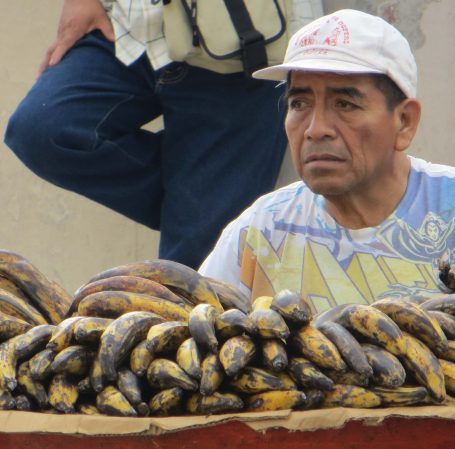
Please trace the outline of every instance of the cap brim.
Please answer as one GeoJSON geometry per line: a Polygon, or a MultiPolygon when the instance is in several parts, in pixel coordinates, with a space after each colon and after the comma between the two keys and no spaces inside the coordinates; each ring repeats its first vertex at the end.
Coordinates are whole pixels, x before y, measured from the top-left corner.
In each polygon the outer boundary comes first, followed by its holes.
{"type": "Polygon", "coordinates": [[[286,80],[287,74],[291,71],[315,71],[341,73],[386,73],[386,71],[377,70],[358,64],[351,63],[343,61],[318,59],[306,59],[303,61],[296,61],[273,66],[255,71],[252,76],[257,79],[280,81],[286,80]]]}

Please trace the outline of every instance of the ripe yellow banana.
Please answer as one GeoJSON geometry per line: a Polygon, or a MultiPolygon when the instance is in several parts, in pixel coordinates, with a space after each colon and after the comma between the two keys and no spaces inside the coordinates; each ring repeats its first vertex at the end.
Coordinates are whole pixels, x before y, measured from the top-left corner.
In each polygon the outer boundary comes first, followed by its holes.
{"type": "Polygon", "coordinates": [[[443,402],[446,396],[444,379],[444,375],[438,359],[425,344],[418,339],[405,332],[403,333],[406,344],[407,351],[402,357],[402,361],[406,371],[414,376],[418,383],[426,388],[433,399],[438,402],[443,402]]]}
{"type": "Polygon", "coordinates": [[[240,336],[236,336],[229,339],[223,344],[219,352],[219,359],[225,371],[228,376],[234,376],[239,372],[252,360],[256,353],[256,346],[252,339],[245,335],[240,336]]]}
{"type": "Polygon", "coordinates": [[[333,388],[334,382],[327,376],[310,361],[302,357],[292,357],[289,361],[288,372],[292,379],[299,385],[306,389],[315,389],[329,391],[333,388]]]}
{"type": "Polygon", "coordinates": [[[351,304],[342,311],[339,322],[344,326],[352,329],[371,340],[371,342],[385,348],[394,355],[399,356],[406,352],[406,347],[402,332],[396,323],[384,313],[378,309],[369,305],[351,304]]]}
{"type": "Polygon", "coordinates": [[[202,360],[201,353],[197,344],[195,340],[192,337],[185,340],[179,347],[176,353],[176,361],[179,366],[191,377],[196,379],[200,379],[202,374],[201,364],[202,360]]]}
{"type": "Polygon", "coordinates": [[[251,307],[251,303],[249,297],[242,293],[238,288],[231,284],[223,281],[211,278],[205,277],[205,279],[210,285],[213,289],[217,295],[224,309],[236,309],[241,311],[246,314],[250,313],[251,307]]]}
{"type": "Polygon", "coordinates": [[[109,269],[93,277],[89,282],[93,282],[104,278],[121,275],[138,276],[153,280],[168,287],[172,287],[184,291],[193,303],[193,304],[206,303],[213,305],[220,313],[223,312],[223,308],[214,290],[208,281],[196,271],[186,265],[173,261],[162,259],[152,259],[120,266],[109,269]]]}
{"type": "Polygon", "coordinates": [[[65,372],[65,373],[81,377],[87,375],[94,359],[96,355],[96,351],[95,350],[83,345],[71,345],[59,352],[54,358],[51,365],[52,372],[57,373],[65,372]]]}
{"type": "Polygon", "coordinates": [[[198,383],[187,375],[176,363],[170,360],[161,358],[157,358],[151,362],[147,370],[147,380],[152,387],[160,389],[165,389],[178,386],[185,390],[194,391],[198,389],[198,383]]]}
{"type": "Polygon", "coordinates": [[[333,389],[326,393],[322,405],[324,407],[341,407],[364,408],[370,408],[379,407],[381,404],[381,396],[366,388],[353,385],[335,384],[333,389]]]}
{"type": "Polygon", "coordinates": [[[99,344],[99,341],[102,334],[107,327],[113,320],[109,318],[95,317],[82,317],[74,323],[73,334],[73,338],[76,343],[79,344],[95,345],[99,344]]]}
{"type": "Polygon", "coordinates": [[[216,392],[224,379],[225,374],[221,365],[219,359],[218,355],[212,353],[208,353],[202,362],[201,367],[201,375],[199,389],[201,394],[205,396],[211,395],[216,392]]]}
{"type": "Polygon", "coordinates": [[[137,412],[134,408],[120,391],[112,385],[108,385],[97,395],[96,400],[96,405],[99,411],[104,414],[115,416],[120,416],[133,417],[137,416],[137,412]]]}
{"type": "Polygon", "coordinates": [[[432,310],[444,312],[449,314],[455,317],[455,295],[451,294],[441,294],[436,297],[423,302],[420,306],[425,310],[432,310]]]}
{"type": "Polygon", "coordinates": [[[116,368],[129,354],[131,349],[142,340],[146,337],[147,333],[151,326],[163,322],[163,318],[151,312],[138,311],[123,314],[112,322],[101,335],[98,356],[102,372],[108,381],[114,381],[117,376],[116,368]]]}
{"type": "Polygon", "coordinates": [[[393,388],[374,386],[369,389],[381,398],[382,406],[392,407],[393,406],[412,406],[424,402],[428,391],[422,386],[404,386],[393,388]]]}
{"type": "Polygon", "coordinates": [[[335,345],[343,359],[351,370],[358,373],[360,377],[366,379],[366,381],[373,376],[373,369],[369,364],[365,354],[360,344],[348,330],[338,323],[330,321],[326,321],[317,328],[335,345]]]}
{"type": "Polygon", "coordinates": [[[304,404],[306,400],[306,396],[303,391],[295,390],[274,390],[251,395],[247,396],[245,400],[246,410],[250,412],[255,412],[272,411],[292,409],[298,408],[304,404]]]}
{"type": "Polygon", "coordinates": [[[444,375],[446,390],[449,394],[454,395],[455,393],[455,363],[446,360],[440,359],[439,360],[439,361],[442,371],[444,375]]]}
{"type": "Polygon", "coordinates": [[[262,347],[262,359],[264,366],[273,371],[277,373],[285,370],[288,364],[288,358],[287,354],[286,347],[281,340],[275,339],[263,339],[261,343],[262,347]]]}
{"type": "Polygon", "coordinates": [[[455,340],[455,316],[449,314],[441,311],[430,310],[426,312],[435,319],[436,319],[447,338],[447,339],[455,340]]]}
{"type": "Polygon", "coordinates": [[[47,348],[52,350],[58,353],[59,352],[67,347],[72,343],[74,326],[83,317],[77,316],[73,316],[65,319],[56,326],[54,331],[48,343],[47,344],[47,348]]]}
{"type": "Polygon", "coordinates": [[[45,380],[52,374],[51,365],[55,355],[54,351],[48,349],[44,349],[37,353],[29,359],[29,363],[31,375],[34,380],[41,381],[45,380]]]}
{"type": "Polygon", "coordinates": [[[230,413],[242,410],[244,406],[242,399],[238,396],[232,393],[224,393],[216,392],[211,395],[205,396],[199,393],[192,394],[189,398],[186,404],[187,411],[192,414],[202,414],[207,415],[219,413],[230,413]]]}
{"type": "Polygon", "coordinates": [[[383,348],[370,344],[362,344],[362,348],[365,354],[367,359],[373,370],[373,376],[371,380],[372,384],[386,387],[395,388],[401,386],[405,382],[406,376],[406,372],[402,364],[398,358],[383,348]]]}
{"type": "Polygon", "coordinates": [[[0,342],[6,341],[11,338],[24,333],[32,327],[33,325],[24,320],[5,313],[0,311],[0,342]]]}
{"type": "Polygon", "coordinates": [[[277,338],[285,340],[289,337],[290,331],[283,317],[277,312],[269,308],[257,308],[252,311],[249,315],[251,321],[255,332],[257,334],[262,338],[277,338]]]}
{"type": "Polygon", "coordinates": [[[281,314],[286,321],[293,323],[302,325],[306,324],[311,320],[312,314],[309,304],[306,301],[301,295],[291,290],[286,289],[278,292],[273,298],[270,308],[281,314]]]}
{"type": "Polygon", "coordinates": [[[215,321],[219,313],[215,307],[209,304],[197,304],[189,314],[188,324],[190,333],[198,345],[198,346],[214,353],[218,353],[218,342],[215,331],[215,321]]]}
{"type": "Polygon", "coordinates": [[[284,390],[285,388],[284,384],[279,377],[263,369],[249,366],[243,369],[240,373],[230,380],[229,385],[233,387],[238,393],[251,394],[274,390],[284,390]]]}
{"type": "Polygon", "coordinates": [[[104,278],[82,286],[75,292],[73,302],[71,308],[73,312],[77,311],[78,305],[83,298],[91,294],[103,291],[126,291],[134,293],[138,293],[165,299],[178,304],[185,304],[185,301],[163,285],[153,280],[135,276],[112,276],[114,277],[104,278]]]}
{"type": "Polygon", "coordinates": [[[158,416],[169,416],[173,415],[180,414],[183,408],[184,390],[179,387],[174,387],[168,389],[162,390],[157,393],[153,395],[149,401],[150,414],[158,416]]]}
{"type": "Polygon", "coordinates": [[[155,356],[146,348],[147,342],[146,338],[140,342],[131,350],[130,355],[129,363],[131,371],[137,375],[141,377],[145,375],[148,367],[155,356]]]}
{"type": "Polygon", "coordinates": [[[5,290],[0,290],[0,311],[4,314],[10,315],[16,318],[27,322],[32,325],[46,324],[47,320],[35,307],[25,300],[5,290]]]}
{"type": "Polygon", "coordinates": [[[245,313],[238,309],[229,309],[216,317],[215,322],[215,327],[216,335],[220,341],[224,341],[231,337],[238,335],[242,335],[243,333],[252,334],[254,330],[251,320],[245,313]]]}
{"type": "Polygon", "coordinates": [[[345,371],[347,367],[338,350],[331,340],[315,327],[311,325],[306,325],[298,328],[294,333],[292,339],[292,343],[299,353],[320,367],[330,369],[341,371],[345,371]]]}
{"type": "Polygon", "coordinates": [[[60,412],[65,413],[75,413],[75,405],[79,396],[79,394],[76,381],[72,377],[65,373],[58,373],[53,376],[48,387],[48,400],[50,405],[60,412]]]}
{"type": "Polygon", "coordinates": [[[177,321],[167,321],[167,322],[156,324],[150,327],[146,337],[146,349],[153,354],[160,352],[168,352],[176,350],[181,343],[189,337],[189,328],[187,322],[177,321]]]}
{"type": "Polygon", "coordinates": [[[67,293],[58,283],[51,281],[32,264],[27,259],[16,253],[5,250],[0,250],[0,274],[13,282],[24,292],[34,305],[45,317],[50,323],[57,324],[66,316],[72,302],[72,296],[67,293]]]}
{"type": "Polygon", "coordinates": [[[189,314],[189,306],[180,305],[166,299],[151,296],[139,293],[123,291],[100,291],[102,292],[93,293],[82,299],[78,307],[78,315],[87,316],[95,316],[109,318],[116,318],[127,312],[138,311],[143,311],[152,312],[162,317],[166,320],[170,320],[187,321],[189,314]]]}
{"type": "Polygon", "coordinates": [[[23,361],[25,362],[20,363],[17,370],[17,380],[19,389],[24,393],[32,397],[36,402],[38,406],[42,409],[47,408],[48,404],[48,397],[45,386],[38,381],[36,381],[32,378],[28,361],[23,361]]]}
{"type": "Polygon", "coordinates": [[[376,301],[371,305],[387,315],[403,330],[420,339],[431,349],[437,353],[441,353],[447,349],[447,339],[438,322],[419,305],[407,300],[396,298],[385,298],[376,301]]]}

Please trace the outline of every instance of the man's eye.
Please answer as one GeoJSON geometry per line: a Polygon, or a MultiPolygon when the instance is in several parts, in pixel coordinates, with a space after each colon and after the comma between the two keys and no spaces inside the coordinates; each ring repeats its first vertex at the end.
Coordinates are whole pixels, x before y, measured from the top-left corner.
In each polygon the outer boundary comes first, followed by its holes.
{"type": "Polygon", "coordinates": [[[337,100],[336,102],[336,106],[341,109],[344,110],[352,110],[357,108],[357,106],[355,104],[345,100],[337,100]]]}
{"type": "Polygon", "coordinates": [[[291,99],[289,102],[289,108],[293,110],[301,110],[305,105],[305,104],[302,100],[298,99],[291,99]]]}

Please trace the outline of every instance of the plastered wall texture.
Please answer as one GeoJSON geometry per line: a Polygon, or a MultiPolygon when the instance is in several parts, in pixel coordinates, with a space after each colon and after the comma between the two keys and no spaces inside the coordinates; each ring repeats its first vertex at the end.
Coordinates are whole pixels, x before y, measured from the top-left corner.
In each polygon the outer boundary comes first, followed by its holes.
{"type": "MultiPolygon", "coordinates": [[[[132,261],[156,257],[160,233],[148,229],[87,199],[56,187],[37,177],[24,167],[4,145],[0,142],[0,247],[19,252],[40,268],[48,277],[61,283],[70,293],[96,273],[107,268],[132,261]]],[[[453,47],[455,40],[455,3],[451,0],[426,0],[358,1],[324,0],[324,6],[327,13],[346,6],[380,14],[395,25],[408,37],[415,52],[420,71],[418,95],[423,104],[422,123],[409,153],[439,163],[455,165],[454,137],[455,123],[455,91],[453,84],[455,69],[455,54],[453,47]]],[[[3,135],[8,118],[34,81],[37,69],[46,49],[54,39],[62,3],[54,0],[1,0],[0,28],[3,38],[0,47],[0,128],[3,135]]],[[[278,187],[297,179],[287,154],[281,170],[278,187]]],[[[151,128],[161,125],[154,123],[151,128]]]]}

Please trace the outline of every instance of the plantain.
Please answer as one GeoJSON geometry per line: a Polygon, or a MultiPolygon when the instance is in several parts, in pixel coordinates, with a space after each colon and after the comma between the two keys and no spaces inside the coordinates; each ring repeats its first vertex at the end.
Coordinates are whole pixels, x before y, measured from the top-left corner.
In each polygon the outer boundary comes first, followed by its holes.
{"type": "Polygon", "coordinates": [[[77,382],[77,388],[79,393],[82,394],[86,394],[84,395],[95,393],[92,386],[90,377],[91,376],[87,375],[77,382]]]}
{"type": "Polygon", "coordinates": [[[395,406],[410,406],[420,404],[425,401],[427,394],[427,390],[421,386],[404,386],[393,388],[374,386],[369,389],[378,395],[381,399],[382,406],[390,407],[395,406]]]}
{"type": "Polygon", "coordinates": [[[117,318],[123,314],[134,311],[143,311],[152,312],[162,317],[166,320],[188,321],[190,307],[177,304],[168,300],[139,293],[123,291],[100,291],[102,292],[92,293],[81,300],[78,307],[78,315],[87,316],[94,316],[108,318],[117,318]]]}
{"type": "Polygon", "coordinates": [[[254,332],[253,326],[250,318],[243,312],[237,309],[229,309],[217,316],[215,320],[215,327],[216,335],[220,341],[224,341],[231,337],[245,333],[250,334],[254,332]]]}
{"type": "Polygon", "coordinates": [[[23,361],[25,362],[20,363],[17,370],[17,380],[18,386],[21,392],[30,396],[34,399],[40,408],[43,409],[48,406],[48,397],[45,386],[41,382],[37,381],[32,378],[29,363],[28,361],[23,361]]]}
{"type": "Polygon", "coordinates": [[[73,380],[72,377],[65,373],[57,373],[52,378],[49,384],[48,391],[48,401],[51,406],[60,412],[65,413],[75,413],[75,405],[78,399],[79,394],[76,381],[73,380]]]}
{"type": "Polygon", "coordinates": [[[156,324],[150,327],[146,337],[146,349],[153,354],[160,352],[168,352],[176,350],[181,343],[189,337],[189,330],[187,322],[175,321],[167,321],[167,322],[156,324]]]}
{"type": "Polygon", "coordinates": [[[439,363],[444,376],[446,390],[449,394],[454,395],[455,393],[455,363],[445,360],[439,358],[439,363]]]}
{"type": "MultiPolygon", "coordinates": [[[[19,411],[30,411],[34,408],[34,404],[33,404],[31,399],[25,394],[19,394],[14,397],[12,397],[10,393],[8,393],[12,401],[11,403],[11,407],[9,408],[14,408],[19,411]]],[[[0,395],[0,409],[3,409],[2,404],[2,398],[3,394],[1,392],[0,395]]]]}
{"type": "Polygon", "coordinates": [[[76,405],[77,412],[84,415],[93,415],[97,416],[100,415],[100,411],[98,409],[94,404],[87,402],[77,402],[76,405]]]}
{"type": "Polygon", "coordinates": [[[147,370],[147,377],[148,383],[154,388],[165,389],[178,386],[185,390],[194,391],[198,389],[198,383],[187,375],[176,363],[170,360],[161,358],[155,358],[150,364],[147,370]]]}
{"type": "Polygon", "coordinates": [[[102,370],[98,354],[94,359],[90,368],[89,373],[90,382],[93,390],[97,393],[101,392],[104,388],[106,386],[107,382],[106,378],[102,370]]]}
{"type": "Polygon", "coordinates": [[[257,412],[272,411],[292,409],[298,408],[304,404],[306,400],[306,396],[304,392],[297,390],[274,390],[251,395],[246,397],[245,402],[246,410],[250,412],[257,412]]]}
{"type": "Polygon", "coordinates": [[[208,353],[201,363],[201,375],[199,389],[201,394],[205,396],[211,395],[216,392],[224,379],[225,374],[221,365],[219,359],[218,355],[212,353],[208,353]]]}
{"type": "Polygon", "coordinates": [[[32,327],[32,324],[24,320],[5,313],[0,311],[0,342],[6,341],[11,338],[24,333],[32,327]]]}
{"type": "Polygon", "coordinates": [[[59,323],[67,314],[72,302],[72,298],[58,283],[51,281],[31,263],[27,259],[16,253],[5,250],[0,250],[0,275],[10,280],[20,288],[24,292],[31,302],[45,317],[47,321],[53,324],[59,323]]]}
{"type": "Polygon", "coordinates": [[[320,313],[313,318],[311,322],[312,325],[318,328],[321,324],[327,321],[331,321],[338,322],[340,319],[343,312],[346,307],[350,306],[350,304],[339,304],[332,307],[320,313]]]}
{"type": "Polygon", "coordinates": [[[96,351],[84,345],[71,345],[56,354],[52,362],[51,367],[52,372],[57,373],[65,372],[65,373],[81,377],[87,375],[94,359],[96,355],[96,351]]]}
{"type": "Polygon", "coordinates": [[[307,410],[319,408],[322,404],[325,396],[325,392],[320,390],[314,389],[309,389],[305,391],[306,398],[304,402],[299,406],[294,407],[295,410],[307,410]]]}
{"type": "Polygon", "coordinates": [[[208,396],[196,393],[191,395],[186,403],[186,408],[189,413],[194,414],[200,414],[209,415],[219,413],[230,413],[242,410],[244,406],[244,403],[240,397],[232,393],[226,393],[216,392],[208,396]]]}
{"type": "Polygon", "coordinates": [[[27,296],[14,282],[7,278],[1,275],[0,276],[0,290],[5,290],[10,293],[17,297],[18,297],[26,302],[30,302],[30,300],[27,296]]]}
{"type": "Polygon", "coordinates": [[[43,381],[47,379],[52,373],[51,365],[54,359],[55,355],[54,351],[47,349],[43,349],[30,358],[29,361],[31,376],[34,380],[43,381]]]}
{"type": "Polygon", "coordinates": [[[331,340],[315,327],[311,325],[306,325],[298,328],[293,335],[292,340],[292,345],[300,355],[302,355],[320,367],[330,369],[341,371],[345,371],[347,367],[338,350],[331,340]]]}
{"type": "Polygon", "coordinates": [[[297,384],[288,373],[287,371],[283,371],[281,372],[275,373],[277,377],[281,380],[283,387],[283,389],[298,389],[298,385],[297,384]]]}
{"type": "Polygon", "coordinates": [[[162,416],[169,416],[181,413],[183,409],[184,391],[181,387],[173,387],[168,389],[162,390],[157,393],[151,397],[148,403],[151,415],[162,416]]]}
{"type": "Polygon", "coordinates": [[[430,396],[437,402],[443,402],[446,396],[444,380],[444,375],[438,359],[425,344],[418,339],[407,333],[403,333],[406,344],[407,351],[402,357],[403,364],[407,372],[412,374],[420,385],[424,386],[428,391],[430,396]]]}
{"type": "Polygon", "coordinates": [[[150,327],[163,321],[163,318],[151,312],[139,311],[124,314],[109,324],[101,336],[98,353],[98,357],[102,373],[108,381],[115,381],[117,375],[116,368],[129,354],[131,349],[138,343],[145,338],[150,327]]]}
{"type": "Polygon", "coordinates": [[[324,390],[325,391],[329,391],[333,388],[334,382],[327,376],[316,366],[310,361],[302,357],[292,357],[289,361],[288,369],[287,370],[292,379],[299,385],[304,388],[324,390]]]}
{"type": "Polygon", "coordinates": [[[138,343],[130,352],[129,365],[132,372],[139,376],[144,376],[151,361],[153,360],[154,356],[147,348],[147,341],[148,340],[144,339],[138,343]]]}
{"type": "Polygon", "coordinates": [[[368,387],[369,385],[371,376],[368,376],[352,370],[342,372],[334,370],[323,370],[323,373],[328,377],[336,384],[357,385],[355,386],[368,387]]]}
{"type": "Polygon", "coordinates": [[[284,390],[285,386],[281,379],[275,375],[263,369],[255,367],[247,366],[238,374],[230,380],[229,385],[239,393],[248,394],[253,394],[267,391],[278,390],[284,390]]]}
{"type": "Polygon", "coordinates": [[[449,314],[455,317],[455,295],[451,294],[441,294],[436,297],[423,302],[421,306],[423,309],[428,311],[431,310],[444,312],[449,314]]]}
{"type": "Polygon", "coordinates": [[[47,348],[52,350],[55,352],[59,352],[67,347],[72,343],[74,326],[83,317],[77,316],[73,316],[65,319],[56,326],[54,331],[48,343],[47,344],[47,348]]]}
{"type": "Polygon", "coordinates": [[[201,348],[205,349],[214,353],[218,353],[218,342],[215,331],[215,321],[218,315],[217,309],[213,306],[209,304],[197,304],[190,313],[188,322],[190,334],[201,348]]]}
{"type": "Polygon", "coordinates": [[[124,291],[143,294],[169,300],[177,304],[185,304],[184,300],[175,294],[163,285],[155,281],[141,277],[133,276],[114,276],[112,277],[104,278],[91,283],[85,284],[75,291],[71,308],[71,312],[76,312],[79,304],[82,299],[91,294],[103,291],[124,291]]]}
{"type": "Polygon", "coordinates": [[[100,337],[106,328],[113,320],[109,318],[95,317],[83,317],[76,321],[74,325],[73,332],[73,340],[78,344],[95,345],[99,344],[100,337]]]}
{"type": "Polygon", "coordinates": [[[373,376],[371,380],[372,384],[386,387],[395,388],[401,386],[405,382],[406,376],[406,372],[402,364],[398,358],[383,348],[370,344],[362,344],[362,348],[365,354],[367,359],[373,370],[373,376]]]}
{"type": "Polygon", "coordinates": [[[25,300],[5,290],[0,290],[0,311],[4,314],[10,315],[16,318],[24,321],[32,325],[46,324],[47,320],[38,309],[25,300]]]}
{"type": "Polygon", "coordinates": [[[455,362],[455,340],[448,340],[448,346],[447,350],[440,354],[438,354],[439,357],[448,361],[455,362]]]}
{"type": "MultiPolygon", "coordinates": [[[[326,321],[321,323],[318,329],[323,334],[335,345],[343,359],[351,370],[359,374],[359,379],[364,379],[367,383],[369,378],[373,376],[373,369],[369,364],[365,354],[359,343],[349,331],[341,325],[335,322],[330,321],[326,321]]],[[[337,382],[341,384],[345,382],[337,382]]]]}
{"type": "Polygon", "coordinates": [[[236,309],[243,312],[244,314],[248,314],[251,309],[251,303],[249,297],[242,293],[238,288],[231,284],[223,281],[211,278],[205,277],[205,279],[213,289],[218,297],[224,309],[228,310],[231,309],[236,309]]]}
{"type": "Polygon", "coordinates": [[[263,339],[261,343],[262,355],[262,360],[265,367],[277,373],[285,370],[288,364],[288,358],[287,354],[286,347],[281,340],[277,339],[263,339]]]}
{"type": "Polygon", "coordinates": [[[5,390],[0,390],[0,410],[10,410],[16,408],[19,410],[17,402],[17,398],[14,398],[10,392],[11,391],[5,390]]]}
{"type": "Polygon", "coordinates": [[[455,316],[449,314],[445,312],[432,310],[429,310],[426,312],[438,322],[447,339],[455,340],[455,316]]]}
{"type": "Polygon", "coordinates": [[[55,329],[55,326],[50,324],[44,324],[42,325],[34,326],[23,334],[16,337],[9,341],[14,341],[13,346],[14,355],[17,361],[30,358],[45,347],[55,329]]]}
{"type": "Polygon", "coordinates": [[[287,289],[283,289],[273,296],[270,308],[278,313],[288,322],[303,325],[308,324],[312,317],[312,313],[309,305],[301,295],[293,291],[287,289]]]}
{"type": "Polygon", "coordinates": [[[290,331],[283,317],[277,312],[269,308],[253,308],[253,311],[248,315],[251,321],[254,329],[254,333],[258,335],[262,338],[277,338],[285,340],[289,337],[290,331]]]}
{"type": "Polygon", "coordinates": [[[273,300],[273,296],[265,295],[263,296],[256,297],[252,303],[251,311],[260,310],[266,310],[270,309],[273,300]]]}
{"type": "Polygon", "coordinates": [[[252,360],[256,353],[256,345],[250,337],[244,335],[242,336],[236,336],[229,339],[223,344],[219,352],[219,358],[227,376],[233,376],[242,370],[252,360]]]}
{"type": "Polygon", "coordinates": [[[182,342],[182,343],[177,350],[176,355],[176,361],[179,366],[191,377],[196,379],[200,379],[202,374],[202,370],[201,365],[202,360],[201,353],[197,344],[195,340],[191,337],[182,342]]]}
{"type": "Polygon", "coordinates": [[[12,391],[17,387],[16,368],[17,360],[14,353],[14,339],[19,337],[16,337],[0,345],[0,391],[12,391]]]}
{"type": "Polygon", "coordinates": [[[383,347],[396,356],[400,356],[406,352],[406,345],[401,330],[395,322],[384,313],[372,306],[359,304],[352,304],[344,308],[338,321],[343,326],[354,330],[367,338],[373,343],[383,347]]]}
{"type": "Polygon", "coordinates": [[[143,401],[141,384],[138,376],[137,376],[130,370],[126,368],[121,368],[123,369],[119,369],[116,382],[118,389],[133,406],[138,406],[143,401]]]}
{"type": "Polygon", "coordinates": [[[134,417],[137,416],[137,412],[122,393],[116,388],[112,385],[107,385],[96,397],[96,406],[101,413],[114,416],[134,417]]]}
{"type": "Polygon", "coordinates": [[[333,389],[326,393],[322,405],[324,407],[341,407],[364,408],[370,408],[379,407],[381,404],[381,398],[379,395],[368,389],[363,387],[353,385],[335,384],[333,389]]]}
{"type": "Polygon", "coordinates": [[[403,330],[420,339],[430,348],[437,353],[441,353],[447,349],[447,339],[437,320],[430,315],[419,305],[412,302],[393,297],[394,298],[386,298],[373,302],[372,306],[380,310],[387,315],[403,330]]]}
{"type": "Polygon", "coordinates": [[[208,281],[196,271],[186,265],[173,261],[162,259],[154,259],[118,266],[100,273],[89,280],[89,283],[105,278],[122,275],[137,276],[153,280],[167,287],[173,287],[184,291],[191,300],[193,304],[205,303],[213,305],[220,313],[223,312],[223,308],[214,290],[208,281]]]}

